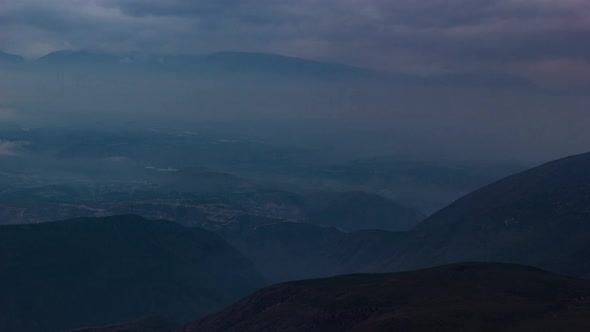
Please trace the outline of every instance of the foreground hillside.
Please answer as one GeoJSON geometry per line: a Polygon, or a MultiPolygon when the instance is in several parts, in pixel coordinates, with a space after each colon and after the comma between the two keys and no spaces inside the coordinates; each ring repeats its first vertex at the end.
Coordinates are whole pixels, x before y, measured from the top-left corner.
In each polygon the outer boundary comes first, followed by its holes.
{"type": "Polygon", "coordinates": [[[532,268],[514,265],[482,263],[464,263],[411,272],[391,274],[352,275],[323,279],[301,281],[279,284],[262,290],[222,311],[189,325],[184,331],[191,332],[254,332],[277,331],[294,332],[363,331],[541,331],[589,331],[590,325],[590,282],[556,275],[532,268]]]}
{"type": "Polygon", "coordinates": [[[393,272],[466,261],[487,261],[523,264],[538,267],[554,272],[580,277],[590,277],[590,157],[589,153],[554,161],[504,179],[467,195],[428,218],[409,232],[366,231],[345,233],[333,228],[291,223],[274,223],[221,233],[226,239],[253,260],[258,270],[272,282],[321,277],[353,273],[393,272]]]}
{"type": "Polygon", "coordinates": [[[152,317],[135,321],[114,324],[101,327],[91,327],[81,328],[69,331],[70,332],[182,332],[183,326],[169,319],[161,317],[152,317]]]}
{"type": "Polygon", "coordinates": [[[0,332],[57,331],[84,326],[100,325],[156,315],[163,315],[182,321],[197,317],[218,309],[263,286],[263,282],[248,260],[214,233],[199,229],[189,229],[167,221],[151,221],[135,216],[120,216],[107,218],[89,218],[31,225],[0,226],[0,268],[2,272],[0,287],[0,332]]]}
{"type": "Polygon", "coordinates": [[[419,225],[412,236],[412,241],[404,250],[411,255],[399,265],[391,268],[415,267],[416,262],[423,266],[435,265],[452,262],[480,260],[510,262],[534,266],[565,274],[586,277],[590,277],[590,171],[590,152],[554,161],[504,179],[468,195],[436,213],[419,225]]]}

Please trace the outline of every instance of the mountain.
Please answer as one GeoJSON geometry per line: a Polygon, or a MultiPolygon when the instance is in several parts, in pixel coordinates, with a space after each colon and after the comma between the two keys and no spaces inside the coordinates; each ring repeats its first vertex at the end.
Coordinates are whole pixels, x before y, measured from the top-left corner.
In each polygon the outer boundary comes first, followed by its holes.
{"type": "Polygon", "coordinates": [[[304,196],[306,213],[308,222],[315,224],[335,227],[350,231],[369,229],[378,229],[396,231],[404,231],[409,230],[425,217],[417,210],[397,203],[381,196],[360,191],[352,191],[348,192],[317,192],[304,196]]]}
{"type": "Polygon", "coordinates": [[[590,324],[590,282],[549,273],[529,267],[507,264],[464,263],[423,270],[391,274],[368,274],[340,276],[326,279],[298,281],[275,285],[259,291],[222,311],[187,325],[186,332],[258,332],[283,331],[287,332],[394,331],[420,332],[429,331],[589,331],[590,324]]]}
{"type": "Polygon", "coordinates": [[[7,53],[3,52],[0,51],[0,64],[19,64],[24,62],[24,60],[22,56],[7,53]]]}
{"type": "Polygon", "coordinates": [[[300,77],[331,78],[361,77],[377,77],[377,74],[365,69],[345,65],[267,53],[235,52],[219,52],[210,54],[196,55],[130,55],[120,56],[88,51],[80,51],[64,50],[48,54],[38,59],[37,64],[66,65],[119,65],[115,68],[136,68],[166,70],[184,74],[188,73],[201,75],[222,74],[256,74],[286,75],[300,77]]]}
{"type": "Polygon", "coordinates": [[[58,331],[84,326],[95,326],[159,315],[183,321],[215,311],[265,284],[251,265],[250,261],[215,234],[201,229],[183,227],[171,222],[149,220],[129,215],[104,218],[85,218],[30,225],[0,226],[0,270],[4,272],[0,278],[0,331],[41,331],[45,332],[58,331]]]}
{"type": "Polygon", "coordinates": [[[295,183],[300,186],[325,191],[360,191],[374,193],[405,205],[414,207],[427,214],[431,214],[451,203],[455,200],[474,190],[526,168],[517,163],[437,162],[416,160],[412,157],[384,156],[354,160],[332,165],[295,170],[288,170],[276,176],[282,181],[295,183]]]}
{"type": "Polygon", "coordinates": [[[40,64],[49,64],[72,65],[89,64],[87,65],[106,64],[116,64],[121,58],[116,56],[102,53],[96,53],[88,51],[81,51],[63,50],[59,51],[53,52],[39,58],[36,62],[40,64]]]}
{"type": "MultiPolygon", "coordinates": [[[[358,191],[319,191],[303,190],[294,185],[262,180],[253,180],[207,167],[192,167],[144,166],[129,159],[113,157],[107,153],[111,145],[119,147],[113,155],[128,148],[121,148],[125,144],[117,144],[122,138],[105,138],[102,143],[103,152],[99,152],[104,158],[93,163],[86,160],[91,165],[86,168],[78,162],[58,168],[61,173],[67,167],[71,167],[83,177],[90,173],[96,174],[96,180],[73,180],[59,175],[57,179],[38,175],[37,170],[23,172],[17,168],[8,169],[6,180],[7,184],[0,193],[0,223],[22,224],[81,217],[98,217],[123,214],[137,214],[147,218],[172,220],[186,226],[197,226],[215,231],[220,224],[214,221],[233,222],[236,216],[245,214],[335,227],[347,231],[378,229],[397,231],[407,230],[425,218],[418,210],[375,194],[358,191]],[[28,180],[36,176],[38,181],[28,180]]],[[[75,150],[93,150],[84,143],[75,150]]],[[[90,145],[100,145],[100,139],[90,145]]],[[[82,159],[90,156],[82,154],[82,159]]]]}
{"type": "Polygon", "coordinates": [[[223,68],[229,71],[239,72],[242,71],[252,71],[286,75],[287,74],[291,75],[342,78],[349,76],[360,76],[358,77],[373,75],[370,71],[350,66],[311,60],[274,54],[262,53],[236,52],[219,52],[202,57],[202,63],[210,68],[223,68]]]}
{"type": "Polygon", "coordinates": [[[181,54],[173,55],[151,54],[132,54],[116,55],[90,50],[61,50],[47,54],[37,59],[36,64],[65,66],[71,65],[100,66],[109,65],[118,70],[126,69],[163,70],[179,75],[215,76],[224,75],[232,76],[246,74],[270,75],[274,77],[334,79],[376,79],[382,83],[407,86],[421,85],[426,87],[435,86],[456,86],[485,87],[494,89],[507,88],[534,89],[534,84],[530,81],[518,77],[507,75],[500,75],[496,73],[452,74],[425,76],[419,76],[401,73],[380,72],[375,70],[348,65],[269,53],[236,51],[224,51],[206,54],[181,54]]]}
{"type": "Polygon", "coordinates": [[[196,226],[216,231],[225,224],[238,222],[240,216],[248,215],[273,219],[273,222],[288,220],[338,228],[345,231],[354,231],[368,229],[380,229],[396,231],[407,230],[423,219],[423,215],[414,209],[373,194],[358,192],[291,192],[276,190],[265,190],[263,185],[225,173],[207,171],[169,172],[157,179],[162,185],[145,186],[129,183],[127,188],[120,184],[113,188],[102,188],[92,185],[52,185],[5,189],[0,195],[0,224],[22,224],[65,219],[82,216],[95,217],[123,214],[137,214],[147,218],[171,220],[186,226],[196,226]]]}
{"type": "Polygon", "coordinates": [[[580,277],[590,277],[590,172],[590,153],[558,160],[506,178],[467,195],[433,215],[408,232],[363,231],[346,233],[334,228],[298,223],[269,223],[244,230],[220,233],[230,242],[251,258],[260,272],[273,282],[360,272],[392,272],[466,261],[491,261],[523,264],[538,267],[555,272],[580,277]]]}
{"type": "Polygon", "coordinates": [[[292,221],[304,222],[322,226],[334,227],[347,231],[378,229],[397,231],[408,230],[424,219],[424,215],[414,208],[402,205],[378,195],[359,191],[352,191],[336,192],[299,190],[293,187],[292,191],[264,189],[238,193],[227,196],[226,204],[235,208],[240,209],[252,214],[292,221]]]}
{"type": "Polygon", "coordinates": [[[194,167],[192,168],[184,168],[174,172],[170,172],[170,178],[164,187],[175,192],[185,192],[198,194],[227,193],[238,191],[244,191],[250,189],[255,188],[256,184],[234,175],[227,173],[219,172],[203,168],[194,167]]]}
{"type": "Polygon", "coordinates": [[[413,239],[406,249],[409,258],[396,268],[412,266],[417,262],[424,266],[453,262],[477,260],[511,262],[534,266],[569,275],[590,277],[590,171],[590,152],[554,161],[509,177],[467,195],[428,218],[414,230],[413,239]]]}
{"type": "Polygon", "coordinates": [[[101,327],[97,327],[79,328],[69,332],[181,332],[182,325],[168,319],[159,317],[154,317],[135,321],[122,323],[101,327]]]}
{"type": "Polygon", "coordinates": [[[296,222],[261,220],[257,216],[247,220],[242,220],[232,228],[223,228],[218,231],[227,241],[237,248],[252,260],[257,270],[270,282],[279,282],[291,280],[306,279],[361,272],[366,273],[387,271],[392,258],[397,257],[398,245],[403,239],[406,234],[375,230],[371,230],[352,232],[344,232],[335,228],[296,222]]]}
{"type": "MultiPolygon", "coordinates": [[[[135,200],[112,199],[111,205],[92,205],[90,201],[68,206],[60,205],[56,212],[117,213],[139,213],[152,217],[176,219],[180,222],[213,230],[252,260],[257,269],[268,281],[275,282],[350,273],[394,272],[463,261],[493,261],[515,263],[540,267],[554,272],[583,277],[590,277],[590,232],[589,228],[590,176],[586,171],[590,166],[590,153],[560,160],[514,175],[469,194],[430,217],[413,229],[405,232],[389,232],[377,230],[354,231],[371,219],[381,227],[396,224],[393,219],[369,217],[375,215],[388,216],[389,208],[376,209],[382,205],[378,199],[368,203],[364,200],[365,195],[342,193],[311,193],[303,194],[277,191],[241,192],[202,198],[169,197],[135,200]],[[374,206],[375,210],[362,211],[354,206],[374,206]],[[352,212],[364,213],[347,219],[352,212]],[[353,229],[349,221],[358,221],[353,229]]],[[[242,182],[233,177],[222,176],[220,180],[229,184],[242,182]]],[[[8,216],[23,215],[22,209],[8,209],[8,216]]],[[[43,198],[48,191],[56,195],[53,191],[41,190],[43,198]]]]}

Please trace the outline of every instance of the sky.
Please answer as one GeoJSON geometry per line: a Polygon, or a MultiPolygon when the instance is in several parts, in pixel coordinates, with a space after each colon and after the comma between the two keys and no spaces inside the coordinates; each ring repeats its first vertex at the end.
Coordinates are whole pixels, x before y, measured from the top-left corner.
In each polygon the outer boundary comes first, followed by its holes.
{"type": "Polygon", "coordinates": [[[543,87],[570,87],[587,86],[590,75],[590,0],[287,0],[0,0],[0,50],[34,58],[61,49],[82,49],[121,54],[127,53],[187,54],[212,52],[226,50],[264,52],[332,61],[391,71],[423,75],[455,73],[499,73],[526,78],[543,87]]]}
{"type": "MultiPolygon", "coordinates": [[[[392,154],[414,151],[460,159],[479,158],[547,160],[590,150],[590,41],[590,0],[175,0],[0,0],[0,50],[33,59],[58,50],[82,50],[121,55],[155,54],[160,55],[200,54],[224,51],[263,52],[353,65],[386,72],[426,76],[438,83],[385,85],[381,82],[331,81],[299,81],[291,77],[254,78],[247,82],[218,79],[197,80],[163,75],[129,77],[121,73],[74,73],[57,75],[30,67],[0,74],[0,124],[21,121],[31,125],[87,123],[132,123],[141,120],[147,123],[196,126],[206,123],[220,123],[234,130],[268,134],[274,140],[283,135],[288,142],[308,142],[311,146],[322,139],[345,147],[359,145],[357,150],[375,154],[392,154]]],[[[0,155],[13,155],[29,145],[0,138],[0,155]]]]}

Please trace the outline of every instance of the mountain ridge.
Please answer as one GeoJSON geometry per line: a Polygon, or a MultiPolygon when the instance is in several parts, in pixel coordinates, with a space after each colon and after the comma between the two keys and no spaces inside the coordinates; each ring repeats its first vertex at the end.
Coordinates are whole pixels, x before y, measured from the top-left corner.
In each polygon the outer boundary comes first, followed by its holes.
{"type": "Polygon", "coordinates": [[[115,55],[97,51],[85,50],[59,50],[40,57],[32,63],[52,65],[61,67],[69,65],[82,66],[92,64],[105,67],[112,66],[119,70],[126,69],[134,71],[141,69],[151,69],[162,70],[178,75],[223,75],[236,76],[257,73],[263,76],[280,77],[309,77],[325,79],[351,79],[372,80],[383,83],[410,85],[451,85],[480,87],[503,88],[536,89],[535,84],[525,78],[502,74],[492,73],[452,74],[425,76],[396,72],[391,72],[345,64],[263,52],[231,51],[223,51],[201,54],[160,55],[154,54],[137,54],[115,55]]]}
{"type": "Polygon", "coordinates": [[[583,331],[590,327],[590,321],[586,318],[590,311],[590,282],[552,274],[538,269],[518,265],[491,263],[462,263],[415,271],[387,274],[356,274],[323,279],[296,281],[270,286],[217,313],[190,324],[185,330],[189,332],[221,332],[238,331],[242,332],[289,331],[323,332],[340,331],[455,331],[459,330],[480,331],[536,331],[540,328],[545,331],[583,331]]]}
{"type": "Polygon", "coordinates": [[[542,267],[549,270],[575,276],[590,276],[590,249],[587,245],[590,240],[590,175],[587,170],[590,166],[590,153],[584,153],[553,161],[511,176],[491,184],[463,197],[426,219],[415,227],[416,240],[407,250],[415,250],[419,254],[413,258],[421,261],[423,265],[449,263],[468,260],[491,260],[517,263],[542,267]]]}
{"type": "Polygon", "coordinates": [[[164,315],[183,321],[205,314],[230,303],[265,284],[248,259],[214,233],[196,228],[187,228],[165,220],[149,220],[132,215],[101,218],[81,218],[36,224],[0,226],[0,269],[11,273],[2,275],[0,307],[3,313],[0,323],[0,330],[10,332],[44,331],[49,332],[91,325],[100,325],[156,315],[164,315]]]}

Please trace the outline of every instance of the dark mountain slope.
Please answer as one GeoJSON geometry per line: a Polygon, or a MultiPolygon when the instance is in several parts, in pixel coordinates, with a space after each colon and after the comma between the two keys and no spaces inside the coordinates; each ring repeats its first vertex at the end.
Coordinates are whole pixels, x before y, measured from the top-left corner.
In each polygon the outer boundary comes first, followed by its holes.
{"type": "Polygon", "coordinates": [[[393,272],[464,261],[491,261],[524,264],[539,267],[555,272],[582,277],[590,277],[590,171],[590,153],[555,161],[504,179],[466,196],[430,217],[409,233],[393,233],[380,231],[344,233],[335,229],[295,223],[275,223],[235,232],[222,233],[225,238],[252,259],[259,270],[271,281],[280,281],[327,276],[348,273],[393,272]]]}
{"type": "Polygon", "coordinates": [[[207,55],[200,59],[200,65],[212,68],[222,68],[226,70],[235,72],[252,71],[264,73],[271,73],[274,75],[306,75],[320,77],[340,78],[357,76],[359,77],[372,75],[370,71],[350,66],[304,59],[273,54],[263,53],[235,52],[220,52],[207,55]]]}
{"type": "Polygon", "coordinates": [[[164,315],[181,321],[194,318],[220,308],[262,286],[263,282],[247,259],[215,234],[205,230],[185,228],[167,221],[151,221],[135,216],[117,216],[117,217],[80,219],[31,225],[0,226],[0,295],[0,330],[5,332],[16,331],[20,332],[35,331],[51,332],[83,326],[101,325],[155,315],[164,315]]]}
{"type": "Polygon", "coordinates": [[[402,231],[410,229],[425,218],[418,210],[398,203],[378,195],[359,191],[339,192],[304,191],[296,189],[292,192],[281,190],[261,190],[236,193],[227,196],[226,204],[253,214],[269,217],[309,223],[323,226],[334,227],[347,231],[353,231],[371,229],[379,229],[395,231],[402,231]]]}
{"type": "Polygon", "coordinates": [[[333,259],[334,252],[341,249],[338,245],[345,234],[335,228],[325,228],[309,224],[279,221],[256,226],[252,225],[242,228],[220,231],[226,240],[252,259],[257,270],[261,272],[265,279],[274,282],[341,274],[343,266],[333,259]]]}
{"type": "Polygon", "coordinates": [[[24,60],[21,56],[7,53],[3,52],[0,51],[0,64],[20,64],[24,62],[24,60]]]}
{"type": "Polygon", "coordinates": [[[48,54],[38,59],[37,63],[41,65],[80,66],[108,65],[118,69],[151,69],[171,71],[178,74],[218,75],[257,74],[277,76],[287,75],[291,77],[309,77],[326,79],[359,78],[374,78],[380,75],[365,69],[344,65],[267,53],[233,52],[222,52],[200,55],[159,55],[119,56],[88,51],[78,51],[64,50],[48,54]]]}
{"type": "Polygon", "coordinates": [[[528,267],[503,264],[465,263],[411,272],[389,274],[341,276],[327,279],[299,281],[275,285],[260,291],[218,313],[191,324],[186,328],[187,332],[275,331],[296,332],[361,331],[365,332],[382,331],[587,331],[590,327],[590,282],[552,274],[528,267]]]}
{"type": "Polygon", "coordinates": [[[272,282],[323,277],[350,273],[386,271],[392,259],[397,258],[398,246],[406,234],[383,231],[371,230],[347,233],[334,228],[315,225],[311,224],[279,221],[270,222],[255,218],[249,222],[242,220],[241,227],[223,229],[218,231],[226,240],[252,259],[256,268],[268,281],[272,282]]]}
{"type": "Polygon", "coordinates": [[[72,330],[70,332],[182,332],[182,325],[164,318],[155,317],[137,321],[122,323],[101,327],[91,327],[72,330]]]}
{"type": "Polygon", "coordinates": [[[305,197],[305,209],[309,223],[341,228],[350,231],[368,229],[378,229],[396,231],[402,231],[409,230],[425,217],[417,210],[400,204],[380,196],[359,191],[352,191],[350,192],[331,193],[325,192],[316,192],[305,197]]]}
{"type": "Polygon", "coordinates": [[[411,267],[416,261],[425,266],[459,261],[478,260],[512,262],[541,267],[553,271],[576,276],[590,276],[590,154],[582,154],[551,162],[496,182],[462,198],[427,219],[417,227],[412,243],[406,251],[418,253],[404,263],[411,267]]]}
{"type": "Polygon", "coordinates": [[[465,162],[461,163],[440,163],[408,159],[391,156],[362,159],[335,165],[309,170],[305,173],[285,176],[297,177],[297,183],[310,185],[316,189],[337,184],[348,190],[355,189],[380,194],[401,203],[419,208],[424,212],[431,214],[446,206],[467,193],[514,173],[526,169],[521,165],[500,163],[496,164],[492,163],[485,164],[465,162]]]}
{"type": "Polygon", "coordinates": [[[77,65],[83,64],[92,65],[103,64],[101,65],[110,64],[116,64],[121,58],[113,55],[99,53],[95,53],[88,51],[79,51],[63,50],[50,53],[38,59],[37,58],[37,63],[44,64],[77,65]]]}

